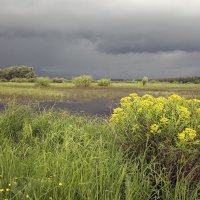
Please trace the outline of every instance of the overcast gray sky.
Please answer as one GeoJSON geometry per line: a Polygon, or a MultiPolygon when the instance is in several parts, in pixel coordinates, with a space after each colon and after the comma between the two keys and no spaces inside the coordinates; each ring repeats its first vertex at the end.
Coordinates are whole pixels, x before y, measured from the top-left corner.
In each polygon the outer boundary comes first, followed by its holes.
{"type": "Polygon", "coordinates": [[[103,77],[116,78],[139,78],[146,75],[151,78],[164,77],[174,77],[200,75],[200,0],[94,0],[0,0],[0,67],[15,65],[28,65],[33,67],[38,70],[44,71],[48,73],[56,73],[68,77],[84,74],[91,74],[97,78],[103,77]]]}

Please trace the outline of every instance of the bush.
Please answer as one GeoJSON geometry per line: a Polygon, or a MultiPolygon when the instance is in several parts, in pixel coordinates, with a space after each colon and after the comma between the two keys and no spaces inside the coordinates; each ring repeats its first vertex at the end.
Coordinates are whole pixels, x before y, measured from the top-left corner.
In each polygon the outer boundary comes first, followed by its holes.
{"type": "Polygon", "coordinates": [[[155,80],[151,80],[150,83],[158,83],[160,81],[155,80]]]}
{"type": "Polygon", "coordinates": [[[97,81],[99,87],[100,86],[109,86],[111,84],[111,80],[109,79],[101,79],[97,81]]]}
{"type": "Polygon", "coordinates": [[[72,82],[76,85],[74,86],[83,87],[89,87],[91,84],[93,80],[92,76],[88,75],[80,75],[82,76],[74,77],[72,80],[72,82]]]}
{"type": "Polygon", "coordinates": [[[191,172],[193,173],[193,178],[197,181],[200,177],[200,124],[200,100],[193,99],[191,100],[186,100],[177,95],[172,95],[167,98],[161,97],[155,98],[149,95],[145,95],[140,97],[136,94],[130,94],[129,96],[121,99],[121,107],[115,109],[113,115],[112,113],[111,121],[114,125],[119,140],[122,144],[125,150],[129,150],[132,157],[145,153],[147,161],[154,159],[158,161],[162,168],[167,168],[167,170],[171,172],[171,176],[177,175],[177,171],[181,169],[181,173],[184,177],[191,172]]]}
{"type": "Polygon", "coordinates": [[[34,85],[41,87],[48,87],[50,84],[50,79],[47,77],[41,77],[36,79],[36,84],[34,85]]]}
{"type": "Polygon", "coordinates": [[[63,83],[65,79],[63,78],[53,78],[52,81],[52,83],[63,83]]]}
{"type": "Polygon", "coordinates": [[[144,76],[142,80],[142,82],[143,86],[147,84],[148,82],[148,77],[146,76],[144,76]]]}

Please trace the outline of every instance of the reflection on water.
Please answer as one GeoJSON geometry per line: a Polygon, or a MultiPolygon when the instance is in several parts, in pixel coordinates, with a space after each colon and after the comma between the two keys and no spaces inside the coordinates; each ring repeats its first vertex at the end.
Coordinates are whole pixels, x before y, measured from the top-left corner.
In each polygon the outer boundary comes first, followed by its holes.
{"type": "MultiPolygon", "coordinates": [[[[115,107],[119,106],[119,105],[118,101],[114,100],[106,99],[95,99],[97,100],[93,100],[85,102],[81,102],[65,101],[61,101],[57,102],[53,101],[49,101],[39,102],[36,107],[40,109],[38,110],[45,110],[49,109],[60,110],[69,111],[73,113],[85,114],[103,116],[109,116],[112,112],[115,107]]],[[[6,107],[6,105],[4,104],[0,104],[0,110],[4,110],[6,107]]]]}
{"type": "Polygon", "coordinates": [[[70,102],[66,101],[56,102],[51,101],[45,102],[41,102],[39,103],[39,107],[43,109],[47,109],[52,108],[56,110],[65,110],[77,113],[82,113],[96,115],[101,115],[106,116],[111,114],[114,108],[118,106],[118,105],[117,101],[110,100],[106,99],[98,99],[94,100],[86,102],[70,102]]]}

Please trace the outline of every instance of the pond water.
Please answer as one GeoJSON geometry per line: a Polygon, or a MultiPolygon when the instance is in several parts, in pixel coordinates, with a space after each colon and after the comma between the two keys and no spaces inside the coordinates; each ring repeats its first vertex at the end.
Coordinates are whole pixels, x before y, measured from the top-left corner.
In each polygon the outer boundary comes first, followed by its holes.
{"type": "MultiPolygon", "coordinates": [[[[93,100],[84,102],[62,101],[56,101],[58,102],[52,101],[37,102],[37,108],[39,108],[39,110],[49,110],[47,109],[60,110],[69,111],[72,113],[87,114],[91,115],[104,116],[108,116],[112,114],[113,109],[119,106],[119,101],[115,100],[105,99],[97,99],[93,100]]],[[[0,110],[4,110],[6,107],[6,105],[4,104],[0,104],[0,110]]]]}
{"type": "Polygon", "coordinates": [[[41,102],[38,104],[40,108],[45,109],[54,108],[52,109],[59,110],[65,110],[70,111],[73,113],[80,113],[85,114],[96,115],[107,116],[111,114],[114,108],[118,106],[118,105],[117,101],[110,100],[106,99],[98,99],[94,100],[85,102],[75,102],[67,101],[55,102],[51,101],[45,102],[41,102]]]}

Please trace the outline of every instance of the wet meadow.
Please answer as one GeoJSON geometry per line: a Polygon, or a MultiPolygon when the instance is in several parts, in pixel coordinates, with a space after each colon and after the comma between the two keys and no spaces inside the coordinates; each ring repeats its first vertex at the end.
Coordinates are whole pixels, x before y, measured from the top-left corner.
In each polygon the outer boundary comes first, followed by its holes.
{"type": "Polygon", "coordinates": [[[34,83],[22,83],[0,82],[0,102],[2,106],[0,114],[0,199],[24,199],[59,200],[63,199],[76,200],[103,200],[166,199],[189,200],[200,199],[200,116],[200,84],[150,83],[144,86],[140,83],[122,82],[116,82],[107,87],[101,87],[94,83],[89,87],[75,87],[71,82],[57,83],[52,83],[47,87],[36,87],[34,83]]]}

